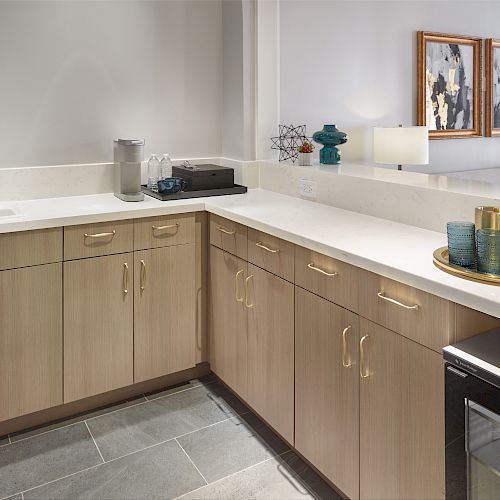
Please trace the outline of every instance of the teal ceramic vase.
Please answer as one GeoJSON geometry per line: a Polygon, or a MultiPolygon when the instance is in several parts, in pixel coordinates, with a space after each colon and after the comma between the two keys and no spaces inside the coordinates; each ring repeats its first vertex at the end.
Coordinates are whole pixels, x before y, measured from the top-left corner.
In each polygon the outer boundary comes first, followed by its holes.
{"type": "Polygon", "coordinates": [[[331,124],[332,125],[324,125],[324,128],[320,131],[315,132],[313,135],[313,140],[318,143],[324,146],[320,151],[320,163],[324,164],[335,165],[340,163],[341,159],[341,152],[336,146],[346,143],[348,139],[347,134],[338,130],[335,125],[331,124]]]}

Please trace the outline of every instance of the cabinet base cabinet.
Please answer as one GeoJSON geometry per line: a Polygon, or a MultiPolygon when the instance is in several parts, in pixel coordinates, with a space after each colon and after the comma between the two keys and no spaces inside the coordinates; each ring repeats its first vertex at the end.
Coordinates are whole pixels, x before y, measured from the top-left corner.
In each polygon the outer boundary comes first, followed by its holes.
{"type": "Polygon", "coordinates": [[[0,272],[0,421],[9,419],[62,404],[62,265],[57,263],[0,272]]]}
{"type": "Polygon", "coordinates": [[[245,280],[247,276],[247,263],[237,257],[215,247],[210,246],[210,285],[209,320],[210,324],[209,333],[210,337],[209,350],[210,363],[212,371],[243,399],[247,397],[247,315],[244,297],[245,280]]]}
{"type": "Polygon", "coordinates": [[[272,427],[293,446],[294,440],[294,285],[249,263],[248,268],[248,281],[246,289],[246,297],[248,316],[248,388],[247,401],[272,427]]]}
{"type": "Polygon", "coordinates": [[[380,326],[361,318],[360,325],[360,336],[365,338],[360,356],[365,358],[360,371],[366,376],[360,380],[360,495],[362,499],[427,499],[432,500],[444,498],[444,387],[442,359],[439,354],[380,326]]]}
{"type": "Polygon", "coordinates": [[[350,498],[355,499],[359,497],[359,366],[358,362],[359,322],[357,315],[296,286],[295,291],[296,316],[295,351],[295,448],[333,483],[350,498]]]}
{"type": "Polygon", "coordinates": [[[196,333],[195,249],[194,244],[187,244],[142,251],[134,253],[134,324],[134,379],[136,383],[191,368],[195,365],[196,333]]]}
{"type": "Polygon", "coordinates": [[[133,253],[64,262],[64,402],[70,402],[133,384],[133,253]]]}

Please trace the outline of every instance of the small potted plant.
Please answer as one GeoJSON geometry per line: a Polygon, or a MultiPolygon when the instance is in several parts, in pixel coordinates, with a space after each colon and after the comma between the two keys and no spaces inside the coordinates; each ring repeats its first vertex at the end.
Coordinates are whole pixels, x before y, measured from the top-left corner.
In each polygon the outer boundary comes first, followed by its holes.
{"type": "Polygon", "coordinates": [[[306,140],[299,146],[297,150],[299,154],[299,166],[311,166],[311,159],[312,153],[314,149],[314,145],[309,141],[306,140]]]}

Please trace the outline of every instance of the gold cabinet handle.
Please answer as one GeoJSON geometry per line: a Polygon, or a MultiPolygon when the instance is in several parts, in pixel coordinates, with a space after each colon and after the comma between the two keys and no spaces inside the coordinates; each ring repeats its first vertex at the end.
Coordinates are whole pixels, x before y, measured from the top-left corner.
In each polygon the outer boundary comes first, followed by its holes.
{"type": "Polygon", "coordinates": [[[152,231],[154,232],[156,231],[160,231],[173,228],[177,228],[181,225],[178,223],[173,224],[160,226],[153,225],[152,227],[152,231]]]}
{"type": "Polygon", "coordinates": [[[218,230],[223,233],[229,235],[234,235],[235,233],[234,229],[233,231],[227,229],[220,225],[218,227],[217,225],[217,230],[218,230]]]}
{"type": "Polygon", "coordinates": [[[365,366],[365,360],[364,343],[369,337],[369,335],[365,335],[361,338],[360,343],[360,377],[364,379],[369,377],[370,375],[365,366]]]}
{"type": "Polygon", "coordinates": [[[349,325],[343,330],[342,335],[342,363],[343,367],[348,368],[352,367],[352,365],[351,361],[346,361],[347,355],[347,342],[346,335],[348,331],[352,329],[352,325],[349,325]]]}
{"type": "Polygon", "coordinates": [[[250,280],[255,276],[253,275],[251,275],[247,277],[245,281],[245,306],[248,308],[253,308],[255,304],[252,302],[251,304],[249,301],[249,294],[250,296],[249,289],[249,284],[250,280]]]}
{"type": "Polygon", "coordinates": [[[123,283],[122,281],[123,289],[123,293],[126,294],[128,293],[129,273],[129,268],[128,263],[124,263],[123,266],[123,283]]]}
{"type": "Polygon", "coordinates": [[[275,254],[280,252],[279,248],[275,249],[270,248],[265,245],[261,242],[256,242],[256,246],[266,251],[275,254]]]}
{"type": "Polygon", "coordinates": [[[140,290],[144,292],[146,280],[146,265],[144,260],[141,260],[140,262],[141,266],[140,279],[140,290]]]}
{"type": "Polygon", "coordinates": [[[307,265],[308,268],[318,272],[329,277],[333,277],[338,276],[339,273],[337,272],[330,273],[322,269],[315,266],[313,262],[312,262],[307,265]]]}
{"type": "Polygon", "coordinates": [[[237,302],[242,302],[244,301],[244,297],[240,295],[239,281],[239,277],[244,271],[245,270],[240,270],[236,273],[235,278],[235,297],[237,302]]]}
{"type": "Polygon", "coordinates": [[[116,230],[112,230],[114,231],[92,234],[84,233],[84,238],[96,239],[109,237],[113,238],[115,236],[116,232],[116,230]]]}
{"type": "Polygon", "coordinates": [[[386,301],[391,303],[408,310],[417,310],[421,307],[417,304],[410,306],[406,305],[396,300],[386,296],[383,291],[379,291],[377,294],[378,297],[386,301]]]}

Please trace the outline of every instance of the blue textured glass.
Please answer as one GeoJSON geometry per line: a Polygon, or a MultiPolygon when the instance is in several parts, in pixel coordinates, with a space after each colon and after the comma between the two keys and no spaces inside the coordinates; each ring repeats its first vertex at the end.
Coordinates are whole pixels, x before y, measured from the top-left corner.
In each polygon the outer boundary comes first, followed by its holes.
{"type": "Polygon", "coordinates": [[[166,178],[162,180],[158,181],[158,189],[159,193],[164,194],[171,194],[179,192],[186,188],[186,183],[182,178],[174,177],[169,177],[171,178],[166,178]]]}
{"type": "Polygon", "coordinates": [[[475,230],[475,223],[458,221],[454,221],[447,224],[449,262],[456,265],[469,268],[474,268],[476,265],[476,253],[475,230]]]}
{"type": "Polygon", "coordinates": [[[500,230],[488,229],[479,229],[477,232],[477,248],[478,270],[485,273],[500,275],[500,230]]]}

